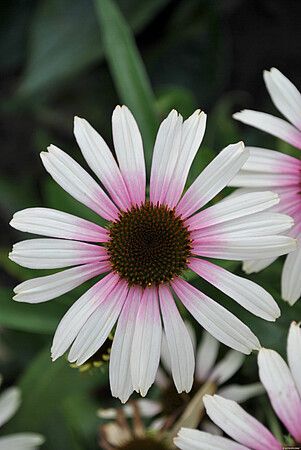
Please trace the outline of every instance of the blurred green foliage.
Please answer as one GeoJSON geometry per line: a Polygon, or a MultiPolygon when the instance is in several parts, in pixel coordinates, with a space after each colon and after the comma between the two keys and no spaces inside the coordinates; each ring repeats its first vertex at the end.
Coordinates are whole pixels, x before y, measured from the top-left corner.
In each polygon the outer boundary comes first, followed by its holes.
{"type": "MultiPolygon", "coordinates": [[[[96,409],[110,404],[106,373],[97,371],[90,375],[82,375],[70,368],[64,358],[52,364],[49,353],[52,336],[59,321],[68,307],[84,291],[82,287],[59,299],[40,305],[17,304],[12,301],[12,287],[19,282],[43,273],[22,268],[8,261],[7,256],[11,243],[27,237],[10,229],[8,223],[14,211],[35,205],[57,208],[101,223],[100,218],[71,198],[56,185],[43,170],[38,154],[51,143],[57,144],[83,164],[83,160],[72,136],[73,116],[77,114],[88,119],[111,145],[110,116],[116,103],[126,103],[135,115],[143,134],[148,168],[157,125],[170,109],[177,108],[185,117],[198,107],[208,112],[208,125],[203,145],[194,162],[188,180],[188,185],[223,146],[242,139],[250,144],[275,148],[296,155],[292,148],[262,133],[236,124],[230,116],[236,110],[245,106],[274,112],[262,81],[262,70],[274,65],[284,71],[297,85],[301,86],[299,23],[301,4],[293,0],[260,0],[252,2],[245,0],[81,0],[6,0],[1,3],[0,68],[2,74],[1,105],[1,147],[0,208],[1,212],[0,259],[0,339],[8,349],[6,356],[0,355],[0,369],[8,383],[18,383],[22,390],[23,402],[18,416],[2,430],[9,432],[29,430],[42,432],[47,439],[44,449],[97,449],[97,422],[96,409]]],[[[282,302],[279,295],[282,260],[278,261],[254,278],[275,296],[282,310],[282,316],[275,325],[255,318],[212,287],[188,274],[192,282],[240,317],[257,333],[263,344],[285,353],[285,340],[290,320],[301,318],[301,301],[292,308],[282,302]]],[[[248,358],[240,375],[240,382],[257,381],[257,368],[254,358],[248,358]]],[[[232,270],[241,275],[239,263],[224,263],[232,270]]]]}

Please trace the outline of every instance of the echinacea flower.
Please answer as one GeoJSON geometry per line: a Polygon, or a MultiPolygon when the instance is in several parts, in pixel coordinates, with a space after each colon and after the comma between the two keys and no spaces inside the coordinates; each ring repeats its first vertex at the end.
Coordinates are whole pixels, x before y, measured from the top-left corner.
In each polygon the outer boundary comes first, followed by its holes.
{"type": "MultiPolygon", "coordinates": [[[[287,213],[294,218],[295,224],[289,234],[298,240],[298,248],[287,257],[283,268],[281,286],[283,299],[292,305],[297,301],[301,294],[301,194],[300,188],[301,172],[301,160],[277,151],[255,147],[249,147],[250,157],[243,166],[241,170],[230,182],[230,186],[243,188],[240,193],[253,190],[271,189],[279,194],[281,200],[275,211],[287,213]]],[[[297,88],[278,70],[274,68],[263,73],[266,86],[275,105],[279,110],[291,123],[264,113],[248,110],[237,113],[232,116],[242,122],[254,126],[275,136],[301,149],[301,95],[297,88]]],[[[265,258],[261,260],[246,260],[242,266],[247,273],[258,272],[271,264],[276,258],[265,258]]]]}
{"type": "Polygon", "coordinates": [[[289,437],[284,435],[275,437],[269,430],[256,419],[250,415],[234,401],[225,399],[217,395],[203,397],[207,413],[215,424],[219,426],[225,433],[237,442],[234,442],[226,438],[190,429],[182,429],[175,441],[177,447],[183,450],[281,450],[285,448],[293,448],[301,444],[301,333],[300,324],[293,322],[290,327],[287,345],[287,353],[289,366],[276,351],[262,348],[258,354],[259,376],[261,381],[267,392],[274,410],[276,414],[289,433],[289,437]],[[283,447],[286,445],[291,447],[283,447]]]}
{"type": "Polygon", "coordinates": [[[159,363],[163,324],[171,357],[172,373],[178,391],[189,391],[192,387],[195,362],[191,340],[173,297],[174,292],[199,323],[221,342],[246,354],[261,346],[253,332],[235,316],[182,278],[186,269],[190,269],[224,292],[248,310],[262,318],[273,321],[280,315],[279,308],[270,294],[253,282],[235,275],[199,256],[238,260],[277,256],[295,249],[295,239],[279,234],[290,228],[293,222],[290,216],[263,211],[278,203],[278,195],[270,192],[253,193],[233,199],[227,199],[204,210],[197,212],[226,186],[248,158],[249,154],[242,143],[229,145],[210,163],[181,198],[190,167],[204,135],[206,115],[198,110],[185,121],[176,111],[172,111],[160,126],[154,148],[150,182],[150,196],[146,199],[146,178],[142,139],[137,125],[128,108],[117,106],[112,117],[114,145],[119,166],[100,135],[83,119],[75,118],[75,135],[84,157],[101,182],[107,192],[72,158],[53,145],[40,155],[45,167],[57,183],[75,198],[107,220],[107,226],[103,227],[70,214],[47,208],[31,208],[15,213],[10,225],[21,231],[44,235],[49,238],[26,240],[15,245],[9,258],[25,267],[51,269],[76,266],[54,274],[26,281],[15,287],[15,300],[32,303],[48,301],[65,293],[94,277],[107,274],[75,302],[61,321],[55,333],[51,353],[54,361],[70,348],[68,360],[79,365],[85,363],[102,345],[118,320],[111,349],[109,365],[111,392],[125,402],[134,389],[144,396],[154,381],[159,363]]]}
{"type": "MultiPolygon", "coordinates": [[[[18,433],[12,434],[5,436],[0,436],[0,450],[34,450],[44,443],[44,439],[41,435],[34,433],[25,432],[23,433],[18,433]]],[[[5,390],[0,396],[0,427],[10,420],[14,415],[19,408],[21,401],[21,395],[20,390],[16,387],[10,387],[5,390]]],[[[2,381],[2,377],[0,375],[0,386],[2,381]]]]}

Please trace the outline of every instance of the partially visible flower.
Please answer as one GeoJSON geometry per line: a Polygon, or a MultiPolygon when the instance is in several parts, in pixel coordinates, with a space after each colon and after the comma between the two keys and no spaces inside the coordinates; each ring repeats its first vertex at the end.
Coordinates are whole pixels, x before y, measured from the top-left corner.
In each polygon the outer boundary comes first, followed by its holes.
{"type": "Polygon", "coordinates": [[[259,373],[260,379],[267,392],[274,410],[277,415],[290,434],[289,439],[286,435],[276,437],[263,425],[256,419],[251,416],[234,401],[225,399],[217,395],[203,397],[207,413],[215,424],[219,426],[227,435],[233,438],[237,443],[220,436],[216,436],[195,430],[187,429],[182,429],[175,441],[177,447],[183,450],[282,450],[284,445],[301,445],[301,333],[300,324],[293,322],[290,327],[287,346],[288,366],[279,354],[273,350],[261,349],[258,356],[259,373]]]}
{"type": "MultiPolygon", "coordinates": [[[[41,435],[34,433],[24,432],[26,433],[18,433],[0,437],[0,450],[34,450],[44,443],[44,439],[41,435]]],[[[21,401],[21,395],[20,390],[16,387],[12,387],[5,390],[0,396],[0,427],[10,420],[14,415],[18,409],[20,405],[21,401]]],[[[2,381],[2,377],[0,375],[0,386],[2,381]]]]}
{"type": "MultiPolygon", "coordinates": [[[[231,186],[244,188],[239,190],[239,194],[256,190],[269,189],[278,193],[280,197],[280,203],[273,210],[291,215],[294,219],[295,225],[289,234],[298,240],[298,248],[287,257],[283,268],[281,284],[283,299],[293,305],[301,295],[301,194],[300,185],[301,179],[301,160],[276,151],[263,148],[249,147],[250,157],[242,167],[240,171],[229,184],[231,186]]],[[[297,88],[278,70],[273,68],[269,71],[264,71],[264,78],[266,86],[276,107],[292,124],[268,114],[255,111],[247,110],[234,114],[234,118],[244,123],[255,126],[261,130],[266,131],[301,149],[301,95],[297,88]]],[[[247,273],[258,272],[272,263],[277,258],[273,257],[260,260],[246,260],[242,266],[247,273]]]]}
{"type": "Polygon", "coordinates": [[[132,419],[132,424],[131,426],[127,420],[124,408],[113,410],[114,421],[100,425],[100,433],[99,444],[101,449],[106,450],[168,450],[173,448],[172,443],[168,436],[163,430],[153,429],[144,425],[141,412],[138,403],[134,401],[126,406],[130,410],[132,419]]]}
{"type": "MultiPolygon", "coordinates": [[[[223,358],[217,361],[219,349],[219,342],[213,337],[208,332],[204,331],[200,342],[196,350],[196,365],[192,390],[188,393],[178,393],[169,378],[161,368],[159,368],[156,379],[156,383],[160,390],[158,403],[158,407],[161,406],[161,413],[165,416],[169,416],[173,415],[175,419],[180,415],[196,393],[206,383],[211,383],[213,387],[213,391],[226,398],[230,398],[239,402],[243,402],[252,397],[260,394],[264,391],[261,383],[257,383],[246,385],[229,384],[222,387],[241,367],[244,361],[245,357],[242,353],[232,350],[228,351],[223,358]]],[[[161,356],[164,367],[170,375],[172,373],[171,362],[167,344],[165,337],[162,342],[162,349],[161,356]]],[[[196,342],[196,337],[192,328],[188,326],[189,331],[192,338],[192,342],[196,342]]]]}
{"type": "Polygon", "coordinates": [[[277,194],[262,192],[225,200],[199,212],[208,203],[226,186],[248,158],[249,153],[241,142],[227,147],[211,162],[182,196],[190,167],[202,140],[205,130],[206,115],[198,110],[185,121],[176,111],[172,111],[159,128],[154,148],[150,181],[150,197],[146,200],[146,174],[142,138],[134,118],[128,108],[118,106],[114,111],[112,119],[114,145],[119,166],[101,136],[83,119],[75,118],[75,135],[87,162],[103,184],[106,193],[83,168],[63,151],[52,145],[41,155],[45,168],[59,185],[79,201],[107,220],[106,228],[69,214],[48,208],[30,208],[16,213],[10,224],[18,230],[47,236],[52,239],[32,239],[17,243],[9,257],[24,267],[54,269],[76,266],[54,274],[26,281],[16,287],[14,299],[21,302],[38,303],[54,299],[97,276],[105,275],[69,309],[56,330],[51,351],[54,361],[69,349],[68,360],[81,366],[100,348],[118,320],[111,351],[109,369],[112,394],[125,402],[134,390],[145,396],[154,381],[159,364],[162,333],[164,327],[171,358],[172,375],[178,392],[188,391],[192,388],[195,362],[191,340],[174,301],[174,293],[199,323],[217,339],[238,351],[247,354],[260,348],[260,343],[251,330],[234,315],[183,279],[185,270],[190,269],[222,291],[252,313],[272,322],[281,314],[278,306],[270,294],[256,284],[201,258],[205,257],[238,260],[279,256],[295,249],[295,239],[279,234],[291,228],[293,222],[290,217],[264,211],[279,202],[277,194]]]}

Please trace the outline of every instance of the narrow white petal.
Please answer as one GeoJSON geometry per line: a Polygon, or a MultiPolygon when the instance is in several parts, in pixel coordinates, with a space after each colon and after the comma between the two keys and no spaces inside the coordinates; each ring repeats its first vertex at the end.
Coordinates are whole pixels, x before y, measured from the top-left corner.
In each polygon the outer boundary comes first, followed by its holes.
{"type": "Polygon", "coordinates": [[[301,332],[300,323],[292,322],[289,330],[287,346],[288,363],[297,388],[301,399],[301,332]]]}
{"type": "Polygon", "coordinates": [[[296,250],[288,255],[286,258],[283,269],[282,274],[281,282],[282,298],[286,301],[291,305],[294,305],[296,301],[300,298],[301,294],[301,278],[300,274],[301,268],[301,233],[298,237],[298,245],[296,250]]]}
{"type": "Polygon", "coordinates": [[[48,152],[41,152],[41,158],[45,168],[56,182],[67,192],[77,200],[101,216],[108,220],[115,220],[118,216],[118,209],[106,194],[96,182],[79,164],[63,151],[53,145],[48,148],[48,152]]]}
{"type": "Polygon", "coordinates": [[[202,207],[218,194],[230,181],[239,170],[247,159],[250,153],[245,148],[243,143],[239,141],[239,143],[231,145],[222,150],[218,156],[205,168],[181,199],[176,209],[178,213],[184,217],[188,217],[202,207]]]}
{"type": "Polygon", "coordinates": [[[143,293],[142,288],[136,287],[132,287],[129,291],[129,293],[119,318],[114,338],[110,355],[110,362],[109,366],[111,391],[113,396],[119,398],[124,403],[126,402],[133,391],[133,386],[131,377],[130,362],[133,338],[135,327],[135,321],[143,293]]]}
{"type": "Polygon", "coordinates": [[[280,310],[277,304],[271,295],[264,289],[257,284],[247,279],[238,276],[210,262],[200,259],[192,258],[190,261],[190,268],[196,272],[200,276],[229,296],[246,309],[256,315],[266,320],[275,321],[280,315],[280,310]]]}
{"type": "Polygon", "coordinates": [[[71,362],[76,362],[77,365],[81,365],[97,352],[98,349],[102,346],[116,322],[126,298],[128,291],[127,283],[122,280],[119,280],[115,287],[103,297],[99,299],[99,303],[96,309],[87,320],[79,332],[69,351],[68,360],[71,362]]]}
{"type": "Polygon", "coordinates": [[[200,146],[205,132],[206,122],[206,114],[197,109],[189,118],[183,122],[182,129],[181,145],[173,174],[166,194],[165,201],[170,207],[174,207],[177,203],[183,191],[191,165],[200,146]]]}
{"type": "Polygon", "coordinates": [[[202,332],[202,338],[200,343],[197,349],[196,364],[196,377],[199,382],[203,382],[207,381],[209,375],[213,367],[217,357],[219,349],[219,341],[214,338],[211,334],[206,331],[202,332]]]}
{"type": "Polygon", "coordinates": [[[301,132],[292,125],[284,120],[262,112],[250,110],[244,110],[234,114],[233,117],[238,120],[244,123],[255,127],[261,130],[271,134],[285,141],[298,148],[301,148],[301,132]]]}
{"type": "Polygon", "coordinates": [[[8,421],[14,416],[20,405],[21,401],[21,394],[20,390],[16,387],[12,387],[7,389],[1,394],[0,399],[0,427],[8,421]]]}
{"type": "Polygon", "coordinates": [[[216,225],[210,225],[201,229],[191,231],[192,238],[196,241],[205,237],[213,238],[242,237],[270,236],[282,233],[292,228],[294,224],[294,220],[288,215],[274,212],[262,212],[249,216],[245,216],[228,221],[220,223],[216,225]]]}
{"type": "Polygon", "coordinates": [[[301,120],[300,116],[301,106],[301,94],[291,81],[286,77],[276,68],[273,68],[269,71],[264,71],[264,79],[265,83],[273,102],[279,111],[292,123],[298,128],[301,129],[301,120]]]}
{"type": "Polygon", "coordinates": [[[228,439],[220,436],[216,436],[202,431],[192,429],[182,428],[174,440],[175,445],[182,450],[249,450],[249,448],[228,439]]]}
{"type": "Polygon", "coordinates": [[[254,397],[265,393],[262,383],[252,383],[254,384],[243,385],[233,384],[222,387],[217,391],[218,395],[227,399],[232,400],[238,403],[242,403],[249,399],[254,397]]]}
{"type": "Polygon", "coordinates": [[[227,353],[223,359],[218,362],[210,374],[209,379],[214,382],[218,385],[220,385],[224,383],[234,375],[240,368],[244,362],[245,358],[243,354],[234,350],[227,353]]]}
{"type": "Polygon", "coordinates": [[[163,203],[170,183],[174,175],[177,160],[181,146],[183,117],[174,110],[172,110],[166,119],[161,124],[158,131],[156,139],[153,153],[150,183],[150,201],[154,203],[163,203]]]}
{"type": "Polygon", "coordinates": [[[236,260],[259,259],[276,257],[290,252],[296,250],[296,240],[288,236],[278,235],[272,236],[246,237],[213,238],[214,240],[208,242],[206,238],[198,239],[193,248],[193,253],[200,256],[204,256],[214,258],[236,260]]]}
{"type": "Polygon", "coordinates": [[[143,145],[141,135],[137,124],[130,110],[125,106],[117,106],[113,112],[112,121],[113,140],[115,149],[121,172],[131,199],[134,204],[140,205],[145,199],[146,178],[144,156],[143,145]]]}
{"type": "Polygon", "coordinates": [[[102,261],[104,262],[92,263],[72,268],[50,275],[27,280],[23,282],[14,288],[15,295],[13,299],[20,302],[33,303],[38,303],[50,300],[60,296],[80,285],[86,281],[100,274],[111,270],[110,264],[106,261],[102,261]]]}
{"type": "Polygon", "coordinates": [[[10,223],[12,227],[20,231],[51,237],[91,242],[106,242],[108,238],[107,230],[102,227],[91,222],[61,211],[48,208],[39,208],[35,207],[22,210],[15,213],[10,223]]]}
{"type": "Polygon", "coordinates": [[[279,196],[273,192],[266,191],[262,192],[255,192],[247,193],[235,196],[230,196],[210,207],[194,215],[185,221],[191,230],[200,229],[226,222],[231,221],[263,211],[279,203],[279,196]]]}
{"type": "Polygon", "coordinates": [[[287,173],[284,166],[282,173],[266,173],[248,170],[244,170],[244,168],[234,177],[229,185],[233,187],[243,187],[275,189],[280,187],[289,187],[298,186],[298,172],[294,173],[287,173]]]}
{"type": "Polygon", "coordinates": [[[264,269],[273,263],[277,258],[278,257],[275,257],[271,258],[267,258],[256,260],[243,261],[243,269],[247,274],[256,273],[257,273],[264,269]]]}
{"type": "Polygon", "coordinates": [[[134,390],[141,393],[142,397],[146,395],[150,387],[154,382],[160,359],[160,355],[162,332],[162,328],[158,300],[158,293],[156,288],[145,288],[136,318],[135,329],[133,339],[130,364],[132,379],[134,390]]]}
{"type": "Polygon", "coordinates": [[[28,433],[17,433],[6,436],[0,438],[0,450],[34,450],[44,443],[45,440],[43,436],[35,433],[31,433],[27,432],[28,433]]]}
{"type": "Polygon", "coordinates": [[[236,317],[220,305],[185,281],[178,279],[173,282],[172,286],[178,296],[184,305],[199,323],[212,335],[221,342],[238,351],[248,354],[253,350],[261,348],[258,340],[251,330],[236,317]]]}
{"type": "Polygon", "coordinates": [[[194,350],[189,333],[178,311],[171,293],[169,287],[165,286],[159,286],[159,293],[160,305],[165,333],[171,362],[171,371],[178,392],[180,393],[184,391],[189,392],[192,386],[195,366],[194,350]]]}
{"type": "Polygon", "coordinates": [[[118,281],[118,276],[112,273],[110,273],[99,281],[81,296],[69,309],[60,322],[56,330],[53,340],[51,351],[52,360],[55,360],[64,354],[68,349],[78,334],[81,329],[88,319],[94,312],[97,308],[99,304],[112,290],[118,281]]]}
{"type": "Polygon", "coordinates": [[[260,351],[258,356],[259,374],[260,379],[268,394],[274,410],[280,419],[295,439],[299,442],[301,441],[301,430],[300,426],[301,408],[301,399],[295,385],[294,381],[287,365],[280,355],[277,352],[263,348],[260,351]]]}
{"type": "Polygon", "coordinates": [[[83,155],[89,165],[93,171],[98,177],[111,196],[114,202],[123,210],[130,208],[131,204],[130,198],[123,178],[111,151],[103,139],[87,121],[79,117],[75,117],[74,122],[74,133],[83,155]]]}
{"type": "Polygon", "coordinates": [[[204,400],[206,411],[210,418],[215,423],[228,435],[242,444],[253,450],[282,450],[282,446],[274,437],[267,428],[250,415],[235,402],[234,401],[225,399],[217,395],[211,396],[205,395],[204,400]]]}
{"type": "Polygon", "coordinates": [[[13,246],[12,252],[9,254],[9,258],[13,261],[24,267],[36,269],[50,269],[61,268],[75,265],[101,261],[109,258],[105,248],[97,245],[93,245],[77,241],[57,239],[31,239],[19,242],[13,246]]]}

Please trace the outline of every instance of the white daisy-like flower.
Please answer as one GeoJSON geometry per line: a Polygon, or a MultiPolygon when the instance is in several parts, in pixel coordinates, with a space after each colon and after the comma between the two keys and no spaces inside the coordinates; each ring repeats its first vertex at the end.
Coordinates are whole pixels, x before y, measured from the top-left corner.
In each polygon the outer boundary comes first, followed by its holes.
{"type": "Polygon", "coordinates": [[[211,162],[182,196],[190,167],[204,135],[206,115],[198,110],[185,121],[176,111],[172,111],[160,126],[155,143],[150,180],[150,196],[146,199],[146,175],[142,139],[137,125],[128,108],[117,106],[112,116],[113,138],[118,164],[101,136],[83,119],[75,118],[75,135],[84,157],[101,182],[106,191],[72,158],[53,145],[41,155],[45,167],[57,183],[75,198],[107,220],[107,226],[103,227],[70,214],[47,208],[30,208],[16,213],[10,223],[15,229],[49,237],[23,241],[14,246],[10,258],[21,265],[32,268],[54,269],[75,266],[54,274],[26,281],[15,288],[15,301],[34,303],[48,301],[69,291],[90,279],[102,274],[107,274],[76,301],[63,318],[56,330],[51,351],[53,360],[59,358],[70,348],[68,360],[79,365],[85,363],[103,344],[118,320],[110,355],[110,382],[112,394],[125,402],[134,390],[145,396],[154,381],[159,363],[163,326],[171,358],[172,373],[178,392],[189,391],[192,387],[195,361],[191,340],[174,300],[174,293],[196,320],[217,339],[236,350],[247,354],[260,348],[260,343],[250,329],[231,313],[183,279],[184,270],[190,269],[228,295],[245,308],[263,319],[274,321],[280,314],[279,308],[271,295],[255,283],[230,273],[221,267],[200,257],[240,260],[273,257],[296,249],[295,239],[279,234],[292,227],[293,221],[289,216],[264,211],[279,202],[278,195],[270,192],[251,193],[234,199],[227,199],[204,210],[199,211],[226,186],[248,158],[249,153],[241,142],[227,147],[211,162]]]}
{"type": "Polygon", "coordinates": [[[226,438],[190,429],[182,429],[175,441],[177,447],[183,450],[281,450],[285,448],[294,448],[298,449],[301,444],[301,333],[300,324],[293,322],[290,327],[287,345],[288,365],[276,351],[262,348],[258,354],[259,376],[261,381],[267,392],[274,410],[278,417],[290,434],[289,438],[284,435],[282,439],[277,438],[263,425],[256,419],[250,415],[234,401],[225,399],[217,395],[204,397],[205,408],[212,421],[222,429],[225,433],[237,442],[234,442],[226,438]]]}
{"type": "MultiPolygon", "coordinates": [[[[243,188],[239,190],[239,194],[264,189],[271,189],[279,194],[281,201],[273,210],[291,215],[296,223],[289,234],[298,240],[298,248],[287,257],[283,269],[281,283],[282,295],[283,299],[292,305],[298,300],[301,294],[301,198],[300,191],[301,169],[301,160],[276,151],[257,147],[248,147],[251,156],[242,167],[241,171],[230,181],[230,186],[243,188]]],[[[301,149],[301,95],[297,88],[278,70],[274,68],[264,72],[264,80],[269,93],[276,107],[291,123],[276,117],[256,111],[247,110],[234,114],[234,118],[244,123],[252,125],[277,137],[301,149]]],[[[247,273],[258,272],[271,264],[277,258],[265,258],[261,260],[246,260],[242,266],[247,273]]]]}
{"type": "MultiPolygon", "coordinates": [[[[41,435],[34,433],[24,432],[26,433],[18,433],[5,436],[0,436],[0,450],[34,450],[44,443],[44,439],[41,435]]],[[[12,418],[15,414],[19,408],[21,401],[21,395],[20,390],[16,387],[10,387],[0,394],[0,428],[12,418]]],[[[0,386],[2,381],[2,377],[0,374],[0,386]]]]}

